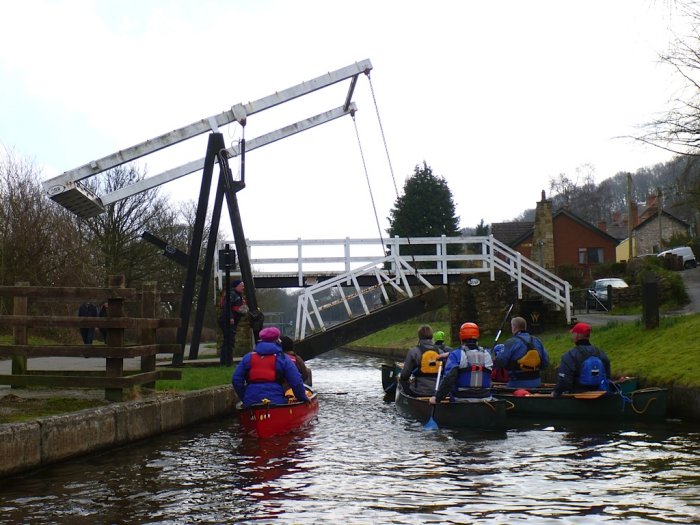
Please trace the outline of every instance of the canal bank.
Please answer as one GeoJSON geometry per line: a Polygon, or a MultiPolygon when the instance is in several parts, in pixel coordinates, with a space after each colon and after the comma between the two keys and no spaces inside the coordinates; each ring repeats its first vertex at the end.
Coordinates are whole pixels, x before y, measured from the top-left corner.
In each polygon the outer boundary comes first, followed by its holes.
{"type": "Polygon", "coordinates": [[[117,403],[67,414],[39,418],[33,421],[0,425],[0,476],[6,476],[34,469],[71,458],[120,446],[211,419],[231,415],[238,400],[231,386],[225,386],[183,393],[162,392],[145,399],[117,403]]]}

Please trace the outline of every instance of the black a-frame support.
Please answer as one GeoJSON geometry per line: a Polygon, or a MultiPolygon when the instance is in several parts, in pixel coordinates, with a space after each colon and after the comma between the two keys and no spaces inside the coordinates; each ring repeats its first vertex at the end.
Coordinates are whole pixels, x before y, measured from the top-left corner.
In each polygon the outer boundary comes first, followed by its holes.
{"type": "Polygon", "coordinates": [[[210,283],[223,203],[225,196],[234,237],[238,263],[245,286],[246,301],[248,306],[251,323],[256,339],[263,322],[263,315],[258,308],[254,283],[237,200],[236,193],[245,187],[244,173],[245,159],[245,143],[241,142],[241,181],[234,181],[228,160],[224,139],[221,133],[216,132],[210,134],[205,158],[200,191],[182,296],[180,313],[181,323],[177,333],[177,343],[181,346],[183,353],[173,355],[173,365],[182,364],[190,321],[190,316],[195,297],[195,290],[209,198],[211,191],[214,167],[217,162],[219,166],[219,177],[215,197],[211,223],[204,258],[204,264],[196,302],[196,310],[188,358],[192,360],[197,359],[204,318],[210,287],[210,283]]]}

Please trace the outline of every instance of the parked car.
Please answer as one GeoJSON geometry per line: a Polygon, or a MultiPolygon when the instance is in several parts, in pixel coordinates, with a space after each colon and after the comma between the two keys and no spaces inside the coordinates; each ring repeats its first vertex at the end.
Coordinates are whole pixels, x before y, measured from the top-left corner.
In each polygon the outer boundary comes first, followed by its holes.
{"type": "Polygon", "coordinates": [[[657,257],[663,257],[667,254],[671,254],[683,257],[683,268],[688,269],[697,267],[697,261],[693,252],[690,247],[684,246],[686,247],[677,247],[666,250],[659,253],[657,257]]]}
{"type": "Polygon", "coordinates": [[[588,291],[586,302],[587,308],[591,308],[602,309],[603,307],[600,303],[608,307],[608,286],[612,286],[614,288],[625,288],[629,286],[622,278],[602,278],[594,281],[588,291]]]}

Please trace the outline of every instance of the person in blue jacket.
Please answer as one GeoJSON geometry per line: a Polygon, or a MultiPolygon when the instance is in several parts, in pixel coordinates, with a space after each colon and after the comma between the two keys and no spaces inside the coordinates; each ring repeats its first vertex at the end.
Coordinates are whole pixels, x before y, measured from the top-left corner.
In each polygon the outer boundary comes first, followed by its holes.
{"type": "Polygon", "coordinates": [[[491,373],[493,365],[491,354],[478,345],[478,341],[480,333],[479,327],[474,323],[468,322],[461,325],[460,332],[461,347],[450,352],[447,358],[444,375],[434,396],[430,397],[429,404],[437,404],[444,398],[449,396],[451,400],[485,399],[491,397],[491,373]]]}
{"type": "Polygon", "coordinates": [[[585,323],[580,322],[571,327],[572,340],[575,346],[563,354],[557,372],[557,382],[552,393],[552,397],[557,397],[566,392],[576,392],[596,390],[607,390],[611,372],[609,357],[600,349],[590,343],[591,326],[585,323]]]}
{"type": "Polygon", "coordinates": [[[507,388],[533,388],[541,386],[541,371],[549,366],[549,356],[541,341],[537,338],[527,333],[527,321],[522,317],[513,317],[511,321],[511,331],[513,336],[502,345],[495,345],[494,350],[494,366],[498,368],[505,368],[508,373],[508,379],[507,388]]]}
{"type": "Polygon", "coordinates": [[[261,330],[259,334],[260,340],[256,345],[254,350],[243,357],[233,373],[232,382],[235,392],[242,401],[244,407],[262,403],[266,400],[273,404],[287,404],[283,383],[288,383],[298,401],[309,402],[301,375],[295,364],[284,353],[281,346],[279,329],[275,327],[269,327],[261,330]]]}

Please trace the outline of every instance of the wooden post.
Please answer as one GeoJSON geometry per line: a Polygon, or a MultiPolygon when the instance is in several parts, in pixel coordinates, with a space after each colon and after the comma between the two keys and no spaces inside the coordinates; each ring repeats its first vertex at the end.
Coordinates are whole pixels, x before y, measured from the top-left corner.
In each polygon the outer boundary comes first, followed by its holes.
{"type": "MultiPolygon", "coordinates": [[[[12,375],[25,375],[27,372],[27,356],[12,356],[12,375]]],[[[13,315],[27,315],[28,311],[28,298],[15,296],[13,299],[13,315]]],[[[13,344],[18,345],[27,345],[28,339],[26,326],[20,327],[13,327],[13,344]]],[[[17,282],[14,286],[29,286],[29,282],[17,282]]],[[[24,388],[17,386],[12,386],[12,388],[24,388]]]]}
{"type": "MultiPolygon", "coordinates": [[[[122,377],[124,370],[123,358],[112,358],[108,357],[106,360],[106,377],[122,377]]],[[[107,328],[107,345],[113,347],[124,347],[124,328],[107,328]]],[[[110,297],[108,300],[108,307],[107,318],[123,317],[123,298],[114,298],[110,297]]],[[[105,398],[110,401],[122,401],[124,397],[122,388],[105,388],[105,398]]],[[[122,274],[117,276],[109,276],[109,288],[124,288],[125,284],[125,279],[122,274]]]]}
{"type": "MultiPolygon", "coordinates": [[[[157,307],[158,303],[156,282],[151,281],[144,283],[142,291],[141,316],[143,318],[155,319],[157,316],[157,307]]],[[[141,372],[151,372],[156,370],[156,353],[141,357],[141,372]]],[[[156,329],[146,328],[141,329],[141,345],[151,345],[156,344],[156,329]]],[[[155,390],[156,386],[155,382],[142,384],[143,387],[155,390]]]]}
{"type": "Polygon", "coordinates": [[[646,329],[654,329],[659,327],[659,289],[658,280],[653,273],[648,272],[643,276],[642,283],[642,296],[643,318],[646,329]]]}

